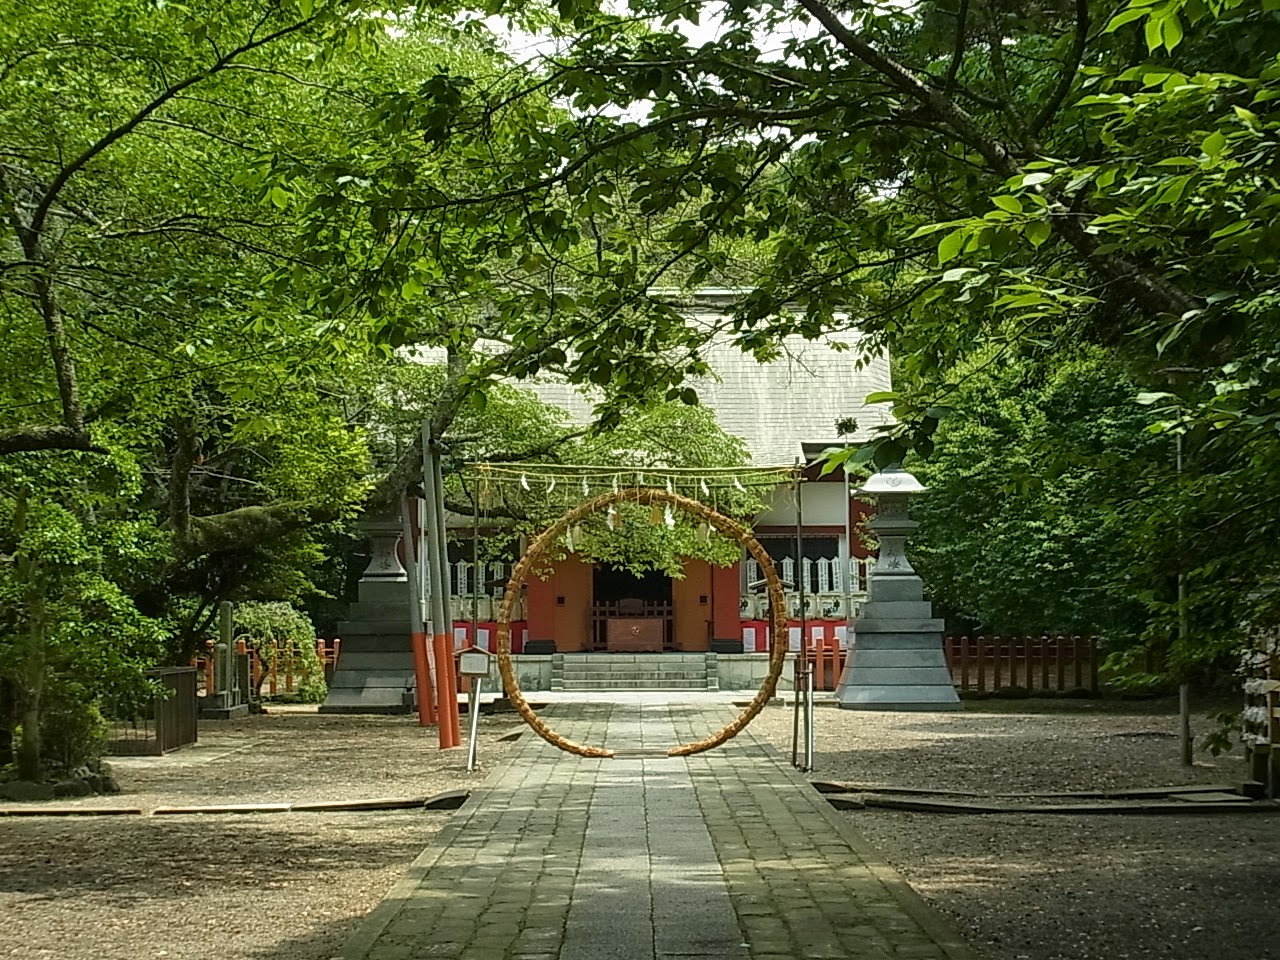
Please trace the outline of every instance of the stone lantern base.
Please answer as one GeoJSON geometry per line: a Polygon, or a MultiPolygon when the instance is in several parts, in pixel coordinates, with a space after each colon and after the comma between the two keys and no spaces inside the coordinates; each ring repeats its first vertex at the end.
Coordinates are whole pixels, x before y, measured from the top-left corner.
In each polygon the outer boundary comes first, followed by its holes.
{"type": "Polygon", "coordinates": [[[834,697],[843,709],[933,711],[964,709],[952,681],[943,646],[944,620],[933,618],[931,604],[923,598],[923,585],[905,555],[905,540],[917,525],[907,517],[907,496],[924,491],[915,478],[895,465],[872,477],[860,492],[878,497],[877,517],[870,525],[880,539],[882,551],[868,583],[868,598],[853,626],[853,646],[834,697]]]}
{"type": "Polygon", "coordinates": [[[835,694],[839,706],[846,709],[920,711],[958,710],[964,707],[956,692],[943,649],[944,620],[932,618],[931,605],[922,599],[922,585],[917,577],[902,577],[897,583],[872,585],[870,593],[872,598],[863,605],[861,615],[854,625],[854,644],[835,694]],[[879,600],[876,593],[888,593],[906,597],[914,594],[914,599],[879,600]]]}

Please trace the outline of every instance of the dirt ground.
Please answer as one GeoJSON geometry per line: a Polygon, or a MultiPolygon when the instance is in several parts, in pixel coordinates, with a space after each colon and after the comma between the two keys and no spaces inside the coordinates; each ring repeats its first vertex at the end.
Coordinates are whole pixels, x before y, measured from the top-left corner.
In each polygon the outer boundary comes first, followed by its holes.
{"type": "MultiPolygon", "coordinates": [[[[333,956],[449,817],[448,811],[407,811],[315,814],[285,813],[209,816],[0,818],[0,957],[82,960],[208,960],[323,960],[333,956]]],[[[162,758],[109,760],[125,791],[121,796],[75,801],[76,805],[154,807],[206,803],[424,796],[476,784],[506,750],[497,738],[515,729],[515,720],[487,718],[479,749],[481,770],[467,775],[463,751],[438,752],[433,730],[420,730],[409,717],[383,718],[288,714],[252,717],[240,723],[202,724],[200,744],[162,758]]]]}
{"type": "MultiPolygon", "coordinates": [[[[1280,856],[1280,815],[1092,816],[926,814],[867,809],[845,815],[989,960],[1255,960],[1280,956],[1280,888],[1274,883],[1280,856]]],[[[875,786],[922,787],[993,793],[1041,792],[1192,783],[1230,783],[1245,778],[1241,759],[1200,755],[1190,771],[1178,763],[1175,718],[1168,703],[1096,706],[1078,703],[1042,704],[1023,702],[971,704],[965,712],[949,714],[877,714],[823,709],[817,713],[815,778],[875,786]]],[[[752,728],[790,753],[791,710],[771,707],[752,728]]],[[[1209,730],[1208,721],[1197,718],[1198,733],[1209,730]]]]}
{"type": "MultiPolygon", "coordinates": [[[[0,818],[0,957],[82,960],[206,960],[328,960],[448,818],[448,812],[362,813],[40,819],[0,818]]],[[[961,816],[866,810],[846,814],[927,899],[940,908],[989,960],[1251,960],[1280,956],[1280,889],[1273,880],[1280,857],[1280,818],[1267,816],[1122,817],[1025,815],[961,816]]],[[[1175,722],[1166,705],[1019,704],[976,704],[957,714],[865,714],[823,708],[818,714],[816,779],[1000,793],[1235,781],[1244,777],[1239,759],[1203,757],[1189,772],[1177,764],[1175,722]]],[[[432,731],[421,731],[408,719],[287,714],[203,727],[201,745],[160,759],[115,761],[126,794],[76,803],[143,807],[202,803],[421,796],[474,784],[503,754],[499,736],[521,729],[514,718],[487,718],[479,773],[467,776],[460,752],[438,753],[432,731]]],[[[792,713],[771,706],[752,729],[789,752],[792,713]]]]}

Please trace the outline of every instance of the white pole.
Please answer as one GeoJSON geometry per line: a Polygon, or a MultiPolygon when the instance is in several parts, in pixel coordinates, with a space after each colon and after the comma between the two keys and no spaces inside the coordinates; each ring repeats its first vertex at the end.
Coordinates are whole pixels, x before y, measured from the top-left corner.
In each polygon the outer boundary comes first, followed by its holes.
{"type": "Polygon", "coordinates": [[[814,764],[815,742],[815,710],[814,691],[815,683],[813,670],[811,666],[807,673],[806,734],[805,761],[805,772],[812,772],[814,764]]]}
{"type": "Polygon", "coordinates": [[[468,753],[467,758],[467,771],[470,772],[474,770],[477,764],[479,715],[480,711],[480,696],[483,678],[473,676],[469,696],[469,719],[470,723],[468,753]]]}

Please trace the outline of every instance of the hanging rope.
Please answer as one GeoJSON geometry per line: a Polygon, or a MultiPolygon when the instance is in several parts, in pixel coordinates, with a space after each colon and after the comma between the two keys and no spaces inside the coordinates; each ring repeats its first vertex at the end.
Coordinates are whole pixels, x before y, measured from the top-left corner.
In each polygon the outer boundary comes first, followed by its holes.
{"type": "Polygon", "coordinates": [[[696,500],[661,489],[642,488],[606,492],[568,511],[535,538],[513,570],[497,616],[497,659],[506,692],[516,710],[533,730],[546,741],[559,749],[585,757],[612,757],[614,752],[605,748],[579,744],[564,737],[549,726],[527,702],[516,678],[511,659],[511,616],[525,581],[531,570],[574,524],[593,513],[621,502],[668,505],[696,518],[744,546],[759,566],[770,600],[770,651],[769,670],[757,694],[740,715],[728,724],[703,740],[677,745],[667,750],[668,756],[686,756],[709,750],[726,742],[746,727],[772,698],[784,665],[787,647],[786,612],[782,585],[770,557],[747,528],[696,500]]]}

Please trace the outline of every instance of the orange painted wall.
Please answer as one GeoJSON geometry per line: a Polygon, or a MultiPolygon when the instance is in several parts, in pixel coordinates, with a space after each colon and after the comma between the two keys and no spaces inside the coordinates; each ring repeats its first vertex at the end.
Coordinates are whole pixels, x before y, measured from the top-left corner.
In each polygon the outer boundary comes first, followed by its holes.
{"type": "Polygon", "coordinates": [[[532,575],[527,582],[526,605],[529,636],[530,641],[554,640],[556,652],[575,652],[589,649],[590,609],[592,598],[592,569],[574,554],[553,567],[545,580],[532,575]]]}
{"type": "Polygon", "coordinates": [[[553,606],[553,637],[558,652],[572,652],[588,650],[590,646],[590,612],[592,600],[592,566],[581,561],[576,555],[571,555],[556,566],[552,579],[554,587],[553,606]]]}
{"type": "Polygon", "coordinates": [[[718,640],[741,640],[740,613],[740,565],[736,563],[730,567],[713,566],[711,570],[712,584],[712,615],[714,622],[713,637],[718,640]]]}
{"type": "Polygon", "coordinates": [[[674,623],[674,644],[677,650],[688,652],[705,651],[709,649],[709,640],[707,622],[712,619],[711,592],[712,574],[710,564],[701,560],[687,560],[684,565],[685,579],[672,579],[672,588],[674,623]]]}

